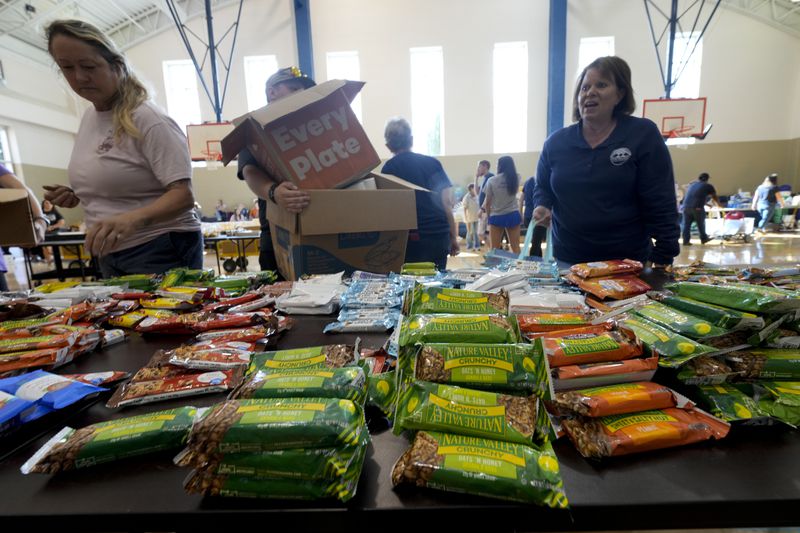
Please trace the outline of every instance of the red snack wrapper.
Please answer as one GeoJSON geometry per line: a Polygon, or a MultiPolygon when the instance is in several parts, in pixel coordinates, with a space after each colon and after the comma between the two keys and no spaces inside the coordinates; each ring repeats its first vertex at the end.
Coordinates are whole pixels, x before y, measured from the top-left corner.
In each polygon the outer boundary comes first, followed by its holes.
{"type": "Polygon", "coordinates": [[[255,326],[242,329],[230,329],[214,330],[198,334],[195,339],[199,342],[210,342],[221,343],[233,341],[254,343],[265,338],[272,332],[263,326],[255,326]]]}
{"type": "Polygon", "coordinates": [[[677,400],[672,390],[667,387],[648,381],[618,384],[556,393],[554,398],[549,405],[560,416],[578,415],[587,416],[592,418],[658,409],[677,407],[677,400]]]}
{"type": "Polygon", "coordinates": [[[643,267],[642,263],[638,261],[627,259],[615,260],[599,261],[575,264],[569,270],[582,278],[589,278],[627,274],[637,274],[642,271],[643,267]]]}
{"type": "Polygon", "coordinates": [[[101,372],[81,374],[64,374],[63,376],[70,379],[96,386],[106,386],[127,379],[131,374],[127,372],[117,371],[109,371],[105,372],[101,372]]]}
{"type": "Polygon", "coordinates": [[[551,333],[541,338],[543,350],[548,359],[550,366],[555,367],[607,361],[615,361],[629,359],[640,356],[643,350],[642,346],[633,332],[625,328],[615,329],[609,324],[602,325],[551,333]]]}
{"type": "Polygon", "coordinates": [[[74,333],[68,333],[70,334],[29,336],[21,338],[11,338],[0,341],[0,354],[24,351],[29,351],[72,346],[78,338],[74,333]]]}
{"type": "Polygon", "coordinates": [[[136,330],[142,333],[156,332],[174,334],[188,334],[217,329],[224,329],[240,327],[246,327],[264,323],[263,315],[255,313],[241,314],[230,314],[226,315],[207,312],[197,312],[165,318],[148,317],[137,324],[136,330]]]}
{"type": "Polygon", "coordinates": [[[85,301],[67,308],[57,314],[61,322],[65,324],[70,324],[81,320],[92,311],[94,310],[93,304],[85,301]]]}
{"type": "Polygon", "coordinates": [[[623,455],[685,445],[705,440],[725,438],[730,429],[730,425],[696,408],[670,408],[596,418],[579,417],[564,419],[562,425],[572,442],[584,457],[595,458],[623,455]]]}
{"type": "Polygon", "coordinates": [[[242,381],[244,373],[244,368],[240,367],[229,370],[217,370],[209,372],[195,373],[153,380],[131,382],[119,387],[106,405],[110,408],[114,408],[158,402],[172,399],[227,391],[236,388],[242,381]]]}
{"type": "Polygon", "coordinates": [[[620,361],[594,363],[578,365],[571,365],[563,366],[552,369],[551,374],[554,379],[572,379],[577,378],[603,376],[650,371],[656,370],[658,366],[658,356],[644,358],[637,358],[620,361]]]}
{"type": "Polygon", "coordinates": [[[595,296],[601,299],[609,298],[619,300],[646,293],[652,289],[649,285],[635,276],[630,275],[626,276],[602,277],[584,279],[574,274],[567,274],[566,279],[577,286],[582,290],[595,296]]]}
{"type": "Polygon", "coordinates": [[[220,301],[207,304],[203,307],[203,311],[224,312],[228,309],[235,306],[252,301],[260,297],[260,295],[256,293],[247,293],[238,297],[224,299],[220,301]]]}
{"type": "Polygon", "coordinates": [[[200,370],[227,369],[249,364],[256,345],[249,343],[232,341],[223,343],[203,343],[180,347],[168,352],[170,365],[200,370]]]}

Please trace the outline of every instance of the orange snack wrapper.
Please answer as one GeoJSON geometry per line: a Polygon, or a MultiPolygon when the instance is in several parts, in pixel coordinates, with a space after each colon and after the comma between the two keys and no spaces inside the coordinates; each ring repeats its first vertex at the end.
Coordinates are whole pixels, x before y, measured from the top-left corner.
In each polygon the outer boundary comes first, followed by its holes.
{"type": "Polygon", "coordinates": [[[614,329],[610,324],[600,325],[561,331],[548,334],[541,338],[543,350],[548,359],[550,366],[555,367],[600,362],[625,360],[640,356],[644,350],[632,331],[625,328],[614,329]]]}
{"type": "Polygon", "coordinates": [[[570,272],[566,277],[567,280],[576,285],[582,290],[595,296],[601,299],[611,298],[612,299],[620,300],[643,294],[651,290],[651,287],[646,283],[633,275],[613,276],[584,279],[570,272]]]}
{"type": "Polygon", "coordinates": [[[604,276],[611,276],[623,274],[637,274],[643,270],[643,264],[638,261],[627,259],[621,260],[609,260],[575,264],[569,270],[582,278],[592,278],[604,276]]]}
{"type": "Polygon", "coordinates": [[[579,365],[571,365],[563,366],[552,369],[551,374],[554,379],[572,379],[577,378],[603,376],[641,372],[657,370],[658,364],[658,356],[644,358],[637,358],[620,361],[594,363],[579,365]]]}
{"type": "Polygon", "coordinates": [[[666,387],[653,382],[644,381],[640,382],[618,384],[556,393],[551,403],[551,407],[560,415],[564,416],[573,415],[581,415],[595,418],[658,409],[676,407],[677,401],[672,390],[666,387]]]}
{"type": "Polygon", "coordinates": [[[696,408],[669,408],[596,418],[580,417],[564,419],[561,424],[570,439],[583,456],[589,458],[598,458],[623,455],[685,445],[711,439],[723,439],[728,433],[731,425],[696,408]]]}

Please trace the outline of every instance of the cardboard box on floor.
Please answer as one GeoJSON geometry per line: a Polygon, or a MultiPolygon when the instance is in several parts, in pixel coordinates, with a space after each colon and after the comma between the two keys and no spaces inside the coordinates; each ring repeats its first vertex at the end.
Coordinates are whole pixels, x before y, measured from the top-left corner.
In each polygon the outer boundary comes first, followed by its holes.
{"type": "Polygon", "coordinates": [[[381,273],[399,272],[404,260],[409,229],[417,228],[415,191],[424,189],[394,176],[370,174],[368,178],[374,178],[377,188],[373,190],[310,190],[311,200],[309,205],[301,214],[291,214],[273,203],[269,203],[267,211],[278,268],[285,278],[294,280],[305,274],[317,274],[359,270],[381,273]]]}
{"type": "Polygon", "coordinates": [[[30,206],[27,191],[20,189],[0,189],[0,245],[7,246],[35,246],[35,230],[33,224],[33,217],[30,206]]]}
{"type": "Polygon", "coordinates": [[[326,189],[345,186],[365,176],[380,163],[380,159],[350,107],[350,103],[363,86],[364,82],[341,80],[331,80],[314,87],[293,94],[233,120],[236,128],[221,141],[223,162],[226,166],[244,147],[248,148],[260,166],[278,181],[290,180],[303,189],[326,189]]]}

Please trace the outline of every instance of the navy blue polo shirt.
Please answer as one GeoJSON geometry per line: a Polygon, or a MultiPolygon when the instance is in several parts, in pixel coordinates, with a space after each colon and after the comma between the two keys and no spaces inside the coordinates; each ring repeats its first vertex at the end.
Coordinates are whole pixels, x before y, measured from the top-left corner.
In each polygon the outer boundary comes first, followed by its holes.
{"type": "Polygon", "coordinates": [[[706,181],[697,180],[689,185],[683,203],[684,209],[702,209],[704,206],[709,195],[716,195],[715,189],[711,184],[706,181]]]}
{"type": "Polygon", "coordinates": [[[622,116],[617,119],[617,125],[609,138],[592,150],[583,137],[580,122],[556,132],[546,140],[537,166],[537,185],[534,195],[534,206],[541,205],[552,209],[554,254],[557,259],[570,263],[626,258],[668,265],[679,252],[678,240],[679,232],[672,162],[663,138],[653,122],[636,117],[622,116]]]}
{"type": "Polygon", "coordinates": [[[416,191],[416,204],[418,231],[421,235],[450,233],[450,227],[441,196],[443,190],[452,186],[451,182],[439,161],[432,157],[412,152],[403,152],[396,155],[386,162],[382,169],[383,173],[390,174],[427,189],[432,192],[416,191]]]}

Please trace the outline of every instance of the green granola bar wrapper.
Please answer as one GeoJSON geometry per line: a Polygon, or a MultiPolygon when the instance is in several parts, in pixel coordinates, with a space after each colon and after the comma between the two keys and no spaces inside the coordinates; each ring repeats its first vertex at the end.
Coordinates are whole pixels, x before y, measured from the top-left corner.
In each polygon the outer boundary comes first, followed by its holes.
{"type": "Polygon", "coordinates": [[[277,478],[303,480],[332,480],[343,477],[356,465],[363,461],[370,439],[368,429],[364,425],[360,431],[357,444],[348,446],[276,450],[253,453],[231,453],[220,455],[212,462],[199,464],[194,460],[198,458],[187,449],[175,458],[175,463],[180,466],[190,466],[209,474],[245,476],[260,478],[277,478]]]}
{"type": "Polygon", "coordinates": [[[417,283],[407,294],[405,298],[403,310],[403,315],[424,314],[491,314],[496,313],[504,315],[508,313],[509,298],[507,293],[503,291],[499,293],[487,293],[467,290],[436,287],[426,287],[417,283]]]}
{"type": "Polygon", "coordinates": [[[453,492],[484,496],[562,509],[568,507],[557,459],[549,443],[537,447],[482,438],[436,432],[420,431],[416,436],[410,447],[397,462],[392,471],[392,481],[395,486],[407,484],[453,492]]]}
{"type": "Polygon", "coordinates": [[[257,452],[280,449],[315,447],[326,447],[357,444],[361,428],[364,424],[363,410],[358,404],[346,399],[311,398],[286,398],[288,399],[230,400],[217,404],[209,409],[193,426],[188,441],[188,447],[196,456],[191,459],[196,463],[210,462],[219,453],[257,452]]]}
{"type": "Polygon", "coordinates": [[[679,295],[701,301],[744,311],[759,313],[780,313],[800,309],[800,300],[796,292],[765,286],[742,283],[734,283],[722,285],[712,285],[694,282],[677,282],[666,287],[679,295]]]}
{"type": "Polygon", "coordinates": [[[259,370],[247,376],[244,382],[231,394],[230,399],[236,399],[289,398],[293,397],[338,398],[349,399],[363,406],[366,396],[366,381],[364,370],[357,366],[336,368],[312,368],[271,372],[259,370]]]}
{"type": "Polygon", "coordinates": [[[395,418],[394,432],[399,435],[404,430],[431,430],[527,444],[546,441],[549,429],[549,420],[543,410],[543,403],[535,396],[515,396],[499,393],[488,392],[453,386],[418,381],[407,387],[400,393],[395,418]]]}
{"type": "Polygon", "coordinates": [[[751,379],[793,381],[800,380],[800,349],[753,349],[726,354],[725,359],[734,371],[741,372],[741,379],[751,379]]]}
{"type": "Polygon", "coordinates": [[[796,381],[792,382],[759,382],[756,386],[760,393],[759,405],[764,412],[775,418],[795,427],[800,427],[800,382],[796,381]]]}
{"type": "Polygon", "coordinates": [[[417,346],[414,373],[416,379],[430,382],[445,383],[487,390],[532,392],[543,398],[549,397],[549,387],[547,363],[540,344],[447,344],[431,343],[417,346]]]}
{"type": "Polygon", "coordinates": [[[734,372],[729,365],[722,360],[703,355],[691,360],[687,364],[682,367],[677,375],[678,379],[687,385],[718,385],[732,380],[740,375],[738,372],[734,372]]]}
{"type": "Polygon", "coordinates": [[[726,330],[707,321],[677,310],[655,301],[634,310],[635,314],[674,331],[691,339],[699,339],[703,337],[718,336],[727,333],[726,330]]]}
{"type": "Polygon", "coordinates": [[[519,339],[517,329],[513,318],[495,314],[483,315],[412,315],[405,317],[402,323],[399,338],[400,347],[418,343],[516,343],[519,339]]]}
{"type": "Polygon", "coordinates": [[[270,372],[314,368],[337,368],[354,365],[358,362],[358,347],[341,344],[336,345],[329,345],[258,353],[253,355],[247,373],[251,374],[259,370],[270,372]]]}
{"type": "Polygon", "coordinates": [[[748,396],[734,386],[727,384],[719,384],[717,385],[707,385],[698,387],[699,395],[705,405],[709,410],[711,414],[728,422],[749,420],[762,418],[767,415],[760,408],[757,402],[752,397],[748,396]]]}
{"type": "Polygon", "coordinates": [[[620,321],[624,326],[630,328],[642,342],[648,355],[659,354],[659,366],[671,368],[677,368],[698,356],[716,351],[715,348],[701,344],[641,317],[631,316],[620,321]]]}
{"type": "Polygon", "coordinates": [[[765,325],[764,319],[753,314],[721,306],[667,293],[656,293],[655,299],[673,308],[703,319],[719,327],[727,330],[738,329],[763,329],[765,325]]]}
{"type": "Polygon", "coordinates": [[[178,448],[186,442],[197,411],[194,407],[184,407],[177,409],[162,411],[95,424],[78,429],[66,427],[58,433],[30,459],[21,468],[22,473],[53,473],[93,466],[135,456],[153,453],[178,448]]]}
{"type": "Polygon", "coordinates": [[[367,405],[371,405],[376,407],[388,418],[393,419],[397,400],[397,381],[396,370],[379,374],[371,374],[367,376],[367,405]]]}

